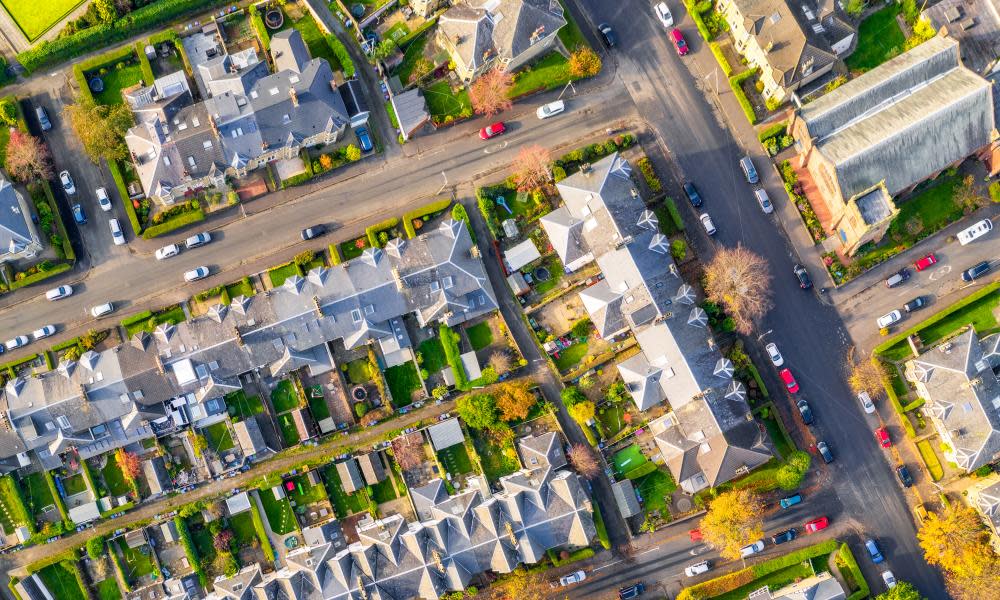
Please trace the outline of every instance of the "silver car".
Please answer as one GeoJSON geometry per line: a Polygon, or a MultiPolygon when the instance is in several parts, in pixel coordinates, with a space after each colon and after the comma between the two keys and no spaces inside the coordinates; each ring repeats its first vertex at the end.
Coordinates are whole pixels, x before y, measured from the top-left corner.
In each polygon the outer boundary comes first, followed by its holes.
{"type": "Polygon", "coordinates": [[[191,249],[210,243],[212,239],[211,234],[207,232],[202,232],[187,238],[185,242],[186,248],[191,249]]]}
{"type": "Polygon", "coordinates": [[[902,320],[902,313],[898,309],[890,312],[877,319],[877,324],[880,329],[889,327],[897,323],[902,320]]]}
{"type": "Polygon", "coordinates": [[[37,340],[48,337],[56,333],[56,327],[53,325],[46,325],[32,332],[32,336],[37,342],[37,340]]]}
{"type": "Polygon", "coordinates": [[[114,244],[117,245],[124,245],[126,242],[120,223],[117,219],[110,219],[109,224],[114,244]]]}
{"type": "Polygon", "coordinates": [[[184,273],[184,278],[186,282],[191,282],[199,280],[204,278],[208,276],[210,272],[209,268],[206,266],[200,266],[184,273]]]}
{"type": "Polygon", "coordinates": [[[91,308],[90,312],[93,317],[98,318],[111,314],[115,310],[114,303],[108,302],[103,304],[98,305],[91,308]]]}
{"type": "Polygon", "coordinates": [[[5,345],[8,350],[13,350],[25,346],[30,343],[30,339],[25,335],[19,335],[10,340],[7,341],[5,345]]]}

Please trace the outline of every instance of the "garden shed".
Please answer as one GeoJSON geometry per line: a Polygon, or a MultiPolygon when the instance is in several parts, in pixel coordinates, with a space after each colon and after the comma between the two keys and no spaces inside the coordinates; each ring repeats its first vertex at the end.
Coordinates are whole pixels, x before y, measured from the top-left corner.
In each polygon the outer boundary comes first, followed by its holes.
{"type": "Polygon", "coordinates": [[[432,445],[435,451],[439,451],[455,445],[462,444],[465,440],[463,431],[457,418],[451,418],[427,428],[430,436],[432,445]]]}
{"type": "Polygon", "coordinates": [[[505,251],[505,256],[507,263],[511,271],[516,271],[536,260],[542,257],[532,239],[528,239],[505,251]]]}

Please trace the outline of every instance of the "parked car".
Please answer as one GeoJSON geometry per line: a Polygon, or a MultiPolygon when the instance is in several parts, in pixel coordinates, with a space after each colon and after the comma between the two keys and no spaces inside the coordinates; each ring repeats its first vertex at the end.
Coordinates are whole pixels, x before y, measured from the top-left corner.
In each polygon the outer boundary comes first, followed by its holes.
{"type": "Polygon", "coordinates": [[[919,260],[913,265],[917,271],[922,271],[937,263],[938,261],[934,253],[930,253],[919,260]]]}
{"type": "Polygon", "coordinates": [[[699,529],[693,529],[688,531],[689,538],[691,542],[699,542],[703,540],[703,536],[699,529]]]}
{"type": "Polygon", "coordinates": [[[882,578],[888,589],[894,588],[898,584],[891,570],[887,570],[881,573],[882,578]]]}
{"type": "Polygon", "coordinates": [[[6,350],[13,350],[27,345],[31,341],[28,336],[24,335],[18,335],[13,338],[5,343],[6,350]]]}
{"type": "Polygon", "coordinates": [[[75,185],[68,171],[64,169],[59,175],[60,181],[63,188],[66,194],[71,196],[75,194],[76,190],[75,185]]]}
{"type": "Polygon", "coordinates": [[[303,240],[310,240],[321,236],[325,234],[327,231],[326,225],[318,224],[311,227],[305,229],[301,231],[300,235],[303,240]]]}
{"type": "Polygon", "coordinates": [[[746,558],[754,554],[758,553],[763,552],[765,546],[763,540],[758,540],[758,541],[743,547],[739,550],[742,558],[746,558]]]}
{"type": "Polygon", "coordinates": [[[710,561],[705,560],[691,565],[685,568],[685,575],[689,577],[693,577],[697,575],[705,573],[711,569],[711,565],[710,561]]]}
{"type": "Polygon", "coordinates": [[[799,282],[801,289],[810,289],[813,285],[809,274],[805,267],[796,263],[793,267],[793,271],[799,282]]]}
{"type": "Polygon", "coordinates": [[[898,477],[902,484],[907,488],[912,486],[914,482],[913,478],[908,469],[905,465],[898,465],[895,470],[898,477]]]}
{"type": "Polygon", "coordinates": [[[504,122],[497,122],[481,129],[479,134],[481,139],[486,140],[491,139],[506,132],[506,127],[504,122]]]}
{"type": "Polygon", "coordinates": [[[102,317],[112,313],[115,309],[113,303],[108,302],[103,304],[98,305],[91,308],[91,315],[96,318],[102,317]]]}
{"type": "Polygon", "coordinates": [[[867,391],[858,392],[858,398],[861,404],[865,413],[870,414],[874,413],[876,409],[874,404],[870,396],[867,391]]]}
{"type": "Polygon", "coordinates": [[[825,463],[829,464],[833,462],[834,457],[831,451],[825,441],[819,441],[817,444],[817,449],[820,453],[825,463]]]}
{"type": "Polygon", "coordinates": [[[890,312],[877,319],[877,324],[879,328],[887,328],[897,323],[902,320],[902,314],[898,309],[890,312]]]}
{"type": "Polygon", "coordinates": [[[582,581],[586,579],[586,573],[581,570],[576,571],[559,579],[559,584],[562,588],[582,581]]]}
{"type": "Polygon", "coordinates": [[[629,586],[624,587],[619,590],[619,600],[631,600],[640,596],[645,590],[644,583],[640,582],[629,586]]]}
{"type": "Polygon", "coordinates": [[[373,143],[371,137],[366,128],[360,126],[355,132],[361,150],[365,153],[371,152],[373,149],[373,143]]]}
{"type": "Polygon", "coordinates": [[[679,56],[686,56],[689,52],[689,48],[684,37],[682,32],[678,29],[672,29],[669,36],[679,56]]]}
{"type": "Polygon", "coordinates": [[[46,292],[46,298],[51,301],[62,299],[73,294],[73,288],[69,285],[63,285],[56,288],[51,289],[46,292]]]}
{"type": "Polygon", "coordinates": [[[48,131],[52,128],[52,125],[46,110],[43,106],[36,106],[35,111],[36,117],[39,123],[40,128],[43,132],[48,131]]]}
{"type": "Polygon", "coordinates": [[[600,23],[598,26],[598,30],[601,36],[603,42],[607,48],[614,48],[617,43],[617,38],[611,27],[606,23],[600,23]]]}
{"type": "Polygon", "coordinates": [[[683,187],[684,191],[693,207],[700,207],[703,202],[694,184],[690,182],[684,182],[683,187]]]}
{"type": "Polygon", "coordinates": [[[957,238],[961,245],[965,245],[985,235],[991,231],[993,226],[990,219],[984,219],[962,231],[957,234],[957,238]]]}
{"type": "Polygon", "coordinates": [[[785,509],[798,504],[802,502],[801,494],[796,494],[785,498],[782,498],[779,502],[781,508],[785,509]]]}
{"type": "Polygon", "coordinates": [[[191,282],[199,280],[204,278],[208,276],[210,272],[209,268],[206,266],[200,266],[196,268],[188,271],[184,273],[184,280],[187,282],[191,282]]]}
{"type": "Polygon", "coordinates": [[[791,371],[786,368],[779,371],[779,376],[782,380],[790,393],[797,393],[799,390],[799,386],[791,371]]]}
{"type": "Polygon", "coordinates": [[[119,220],[114,218],[109,220],[109,225],[113,240],[115,245],[124,245],[126,242],[119,220]]]}
{"type": "Polygon", "coordinates": [[[539,107],[536,111],[536,115],[538,119],[545,119],[559,114],[565,111],[565,103],[561,100],[557,100],[539,107]]]}
{"type": "Polygon", "coordinates": [[[714,235],[717,230],[709,214],[707,213],[701,213],[699,218],[705,229],[708,235],[714,235]]]}
{"type": "Polygon", "coordinates": [[[872,539],[865,540],[865,546],[868,552],[873,563],[878,564],[884,561],[884,557],[881,552],[879,547],[876,542],[872,539]]]}
{"type": "Polygon", "coordinates": [[[55,326],[50,324],[51,325],[46,325],[34,331],[32,334],[33,339],[37,341],[37,340],[48,337],[56,333],[57,330],[55,326]]]}
{"type": "Polygon", "coordinates": [[[807,400],[800,400],[797,402],[797,406],[804,424],[809,425],[813,424],[814,418],[811,409],[806,401],[807,400]]]}
{"type": "Polygon", "coordinates": [[[907,302],[903,306],[904,310],[909,313],[919,309],[927,305],[927,297],[923,296],[919,296],[907,302]]]}
{"type": "Polygon", "coordinates": [[[904,268],[902,269],[885,280],[885,283],[888,288],[892,288],[897,286],[909,279],[910,275],[908,269],[904,268]]]}
{"type": "Polygon", "coordinates": [[[824,516],[812,520],[806,523],[804,527],[808,534],[815,533],[828,527],[829,523],[828,517],[824,516]]]}
{"type": "Polygon", "coordinates": [[[202,232],[189,237],[185,241],[185,245],[187,249],[191,249],[205,245],[211,242],[212,240],[211,234],[207,232],[202,232]]]}
{"type": "Polygon", "coordinates": [[[774,342],[766,344],[765,348],[772,363],[775,367],[779,367],[783,365],[783,358],[774,342]]]}
{"type": "Polygon", "coordinates": [[[674,22],[673,16],[665,2],[660,2],[654,6],[654,12],[661,23],[665,28],[669,28],[673,26],[674,22]]]}
{"type": "Polygon", "coordinates": [[[962,275],[963,280],[967,282],[972,282],[986,274],[991,270],[991,264],[987,261],[983,261],[964,271],[962,275]]]}
{"type": "Polygon", "coordinates": [[[176,244],[170,244],[156,250],[154,254],[157,260],[164,260],[176,256],[180,253],[180,247],[176,244]]]}
{"type": "Polygon", "coordinates": [[[107,193],[106,189],[104,187],[100,187],[95,190],[95,193],[99,206],[103,212],[110,212],[112,209],[112,204],[107,193]]]}
{"type": "Polygon", "coordinates": [[[890,448],[892,444],[891,439],[886,427],[883,426],[875,430],[875,435],[877,440],[882,448],[890,448]]]}
{"type": "Polygon", "coordinates": [[[757,184],[759,181],[759,177],[751,158],[748,155],[741,158],[739,162],[741,168],[748,183],[752,184],[757,184]]]}
{"type": "Polygon", "coordinates": [[[779,545],[793,540],[798,536],[796,528],[791,528],[775,535],[771,537],[771,542],[776,545],[779,545]]]}
{"type": "Polygon", "coordinates": [[[755,189],[754,194],[762,210],[766,214],[773,214],[774,208],[765,189],[755,189]]]}
{"type": "Polygon", "coordinates": [[[72,212],[74,220],[77,224],[82,225],[87,224],[87,219],[84,211],[81,204],[77,203],[72,206],[72,212]]]}

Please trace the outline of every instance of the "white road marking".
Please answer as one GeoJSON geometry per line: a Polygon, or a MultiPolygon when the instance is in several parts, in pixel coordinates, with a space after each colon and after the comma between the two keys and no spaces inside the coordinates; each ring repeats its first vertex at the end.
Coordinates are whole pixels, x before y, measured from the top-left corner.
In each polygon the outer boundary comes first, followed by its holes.
{"type": "Polygon", "coordinates": [[[592,572],[596,572],[601,570],[623,562],[622,560],[617,560],[602,566],[594,568],[592,572]]]}
{"type": "Polygon", "coordinates": [[[646,554],[654,551],[659,550],[660,547],[658,546],[656,547],[654,547],[642,552],[638,553],[638,555],[646,554]]]}

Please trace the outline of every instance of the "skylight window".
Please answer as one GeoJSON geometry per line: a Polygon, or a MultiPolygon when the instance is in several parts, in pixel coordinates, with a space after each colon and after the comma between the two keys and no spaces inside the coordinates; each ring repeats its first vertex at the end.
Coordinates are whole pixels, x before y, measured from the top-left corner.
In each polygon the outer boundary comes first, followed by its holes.
{"type": "Polygon", "coordinates": [[[273,87],[268,90],[270,95],[276,95],[279,93],[279,89],[277,87],[273,87]]]}
{"type": "Polygon", "coordinates": [[[372,304],[368,304],[370,305],[365,306],[364,311],[366,315],[370,315],[374,313],[375,312],[374,305],[372,304]]]}
{"type": "Polygon", "coordinates": [[[362,320],[362,316],[360,310],[354,308],[351,312],[351,316],[354,323],[357,324],[361,322],[362,320]]]}
{"type": "Polygon", "coordinates": [[[205,140],[203,143],[203,148],[206,149],[210,149],[212,148],[212,144],[211,140],[205,140]]]}
{"type": "Polygon", "coordinates": [[[432,292],[436,292],[440,290],[440,284],[439,282],[435,280],[430,283],[430,289],[432,292]]]}
{"type": "Polygon", "coordinates": [[[186,130],[188,126],[186,122],[182,122],[176,127],[181,131],[186,130]]]}
{"type": "Polygon", "coordinates": [[[165,155],[164,155],[163,159],[164,163],[166,166],[170,166],[171,164],[171,162],[169,156],[165,155]]]}
{"type": "Polygon", "coordinates": [[[442,283],[444,289],[451,289],[454,285],[454,280],[452,276],[444,276],[442,283]]]}
{"type": "Polygon", "coordinates": [[[293,84],[298,83],[300,80],[298,76],[299,75],[291,75],[289,79],[289,82],[293,84]]]}
{"type": "Polygon", "coordinates": [[[193,156],[189,156],[187,157],[188,163],[192,168],[196,166],[196,162],[193,156]]]}
{"type": "Polygon", "coordinates": [[[192,117],[192,126],[195,127],[199,127],[200,125],[200,119],[199,121],[198,117],[192,117]]]}

